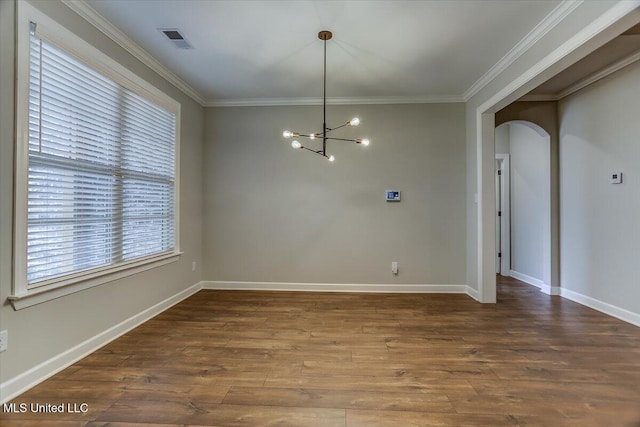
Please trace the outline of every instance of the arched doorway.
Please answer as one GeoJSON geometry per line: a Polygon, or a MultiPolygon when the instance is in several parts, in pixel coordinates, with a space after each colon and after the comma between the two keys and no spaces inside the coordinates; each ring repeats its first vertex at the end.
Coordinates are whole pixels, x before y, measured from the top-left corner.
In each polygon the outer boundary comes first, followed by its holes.
{"type": "Polygon", "coordinates": [[[496,204],[496,252],[499,257],[495,262],[500,275],[513,277],[535,286],[549,294],[552,287],[552,266],[551,157],[551,136],[545,129],[534,123],[522,120],[513,120],[498,125],[495,132],[495,147],[497,167],[496,182],[496,200],[500,203],[496,204]]]}

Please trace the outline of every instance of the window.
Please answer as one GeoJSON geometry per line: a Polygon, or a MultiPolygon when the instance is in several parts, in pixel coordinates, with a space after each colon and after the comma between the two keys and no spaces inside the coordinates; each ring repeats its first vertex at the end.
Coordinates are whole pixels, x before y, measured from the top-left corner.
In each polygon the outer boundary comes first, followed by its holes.
{"type": "Polygon", "coordinates": [[[74,48],[60,42],[39,30],[37,21],[29,20],[28,49],[28,89],[18,90],[18,97],[27,95],[29,101],[24,101],[23,131],[18,133],[18,174],[23,176],[16,179],[16,217],[25,218],[16,230],[16,261],[16,295],[27,294],[34,290],[56,288],[134,265],[177,254],[176,212],[177,188],[176,175],[179,108],[177,104],[99,52],[80,41],[85,55],[75,55],[74,48]]]}

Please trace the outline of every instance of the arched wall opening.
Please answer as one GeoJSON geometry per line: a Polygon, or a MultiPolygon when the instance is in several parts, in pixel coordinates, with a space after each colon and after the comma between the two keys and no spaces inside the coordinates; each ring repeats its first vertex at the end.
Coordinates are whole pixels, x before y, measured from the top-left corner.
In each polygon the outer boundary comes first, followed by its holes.
{"type": "Polygon", "coordinates": [[[552,267],[551,160],[551,135],[544,129],[535,123],[522,120],[511,120],[496,127],[495,138],[496,158],[508,159],[509,170],[501,175],[501,179],[508,179],[507,184],[496,188],[497,200],[508,200],[510,205],[502,207],[496,227],[500,232],[496,236],[509,236],[509,239],[500,239],[498,243],[503,261],[509,260],[509,269],[501,268],[500,275],[511,276],[537,287],[549,294],[552,288],[552,267]],[[505,188],[510,194],[500,194],[505,188]]]}

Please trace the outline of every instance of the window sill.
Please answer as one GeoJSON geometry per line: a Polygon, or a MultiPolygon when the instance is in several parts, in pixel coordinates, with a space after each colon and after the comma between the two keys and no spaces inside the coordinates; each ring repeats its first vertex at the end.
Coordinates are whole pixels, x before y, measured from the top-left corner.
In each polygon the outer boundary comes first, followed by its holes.
{"type": "Polygon", "coordinates": [[[8,300],[16,311],[68,295],[126,277],[161,266],[178,261],[182,252],[175,252],[133,263],[104,271],[99,273],[78,278],[73,282],[65,285],[53,284],[29,290],[25,294],[8,296],[8,300]]]}

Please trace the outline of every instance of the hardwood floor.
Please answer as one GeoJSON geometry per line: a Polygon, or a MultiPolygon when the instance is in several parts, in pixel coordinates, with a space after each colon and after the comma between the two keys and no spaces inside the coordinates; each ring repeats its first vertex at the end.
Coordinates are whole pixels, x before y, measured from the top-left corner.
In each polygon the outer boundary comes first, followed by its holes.
{"type": "Polygon", "coordinates": [[[551,426],[640,426],[640,329],[567,300],[546,296],[533,287],[509,279],[499,284],[498,305],[482,305],[463,295],[286,293],[222,291],[201,291],[15,399],[14,403],[69,404],[88,409],[85,413],[31,413],[1,413],[2,426],[122,426],[126,425],[287,426],[551,426]]]}

